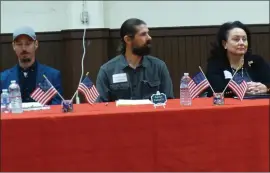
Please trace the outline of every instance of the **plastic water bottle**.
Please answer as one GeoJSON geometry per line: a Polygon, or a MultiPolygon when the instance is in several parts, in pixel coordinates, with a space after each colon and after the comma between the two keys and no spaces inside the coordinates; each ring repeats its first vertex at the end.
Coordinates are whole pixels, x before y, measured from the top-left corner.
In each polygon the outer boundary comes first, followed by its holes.
{"type": "Polygon", "coordinates": [[[15,80],[11,81],[11,83],[9,87],[9,93],[10,97],[11,111],[13,113],[21,113],[23,112],[22,105],[22,99],[19,85],[18,85],[15,80]]]}
{"type": "Polygon", "coordinates": [[[184,73],[184,75],[181,79],[180,86],[180,105],[186,106],[190,106],[192,105],[192,101],[189,90],[188,85],[188,84],[191,80],[190,76],[189,78],[189,73],[184,73]]]}
{"type": "Polygon", "coordinates": [[[2,89],[1,100],[1,112],[8,113],[10,112],[9,106],[10,104],[10,99],[9,94],[7,89],[2,89]]]}

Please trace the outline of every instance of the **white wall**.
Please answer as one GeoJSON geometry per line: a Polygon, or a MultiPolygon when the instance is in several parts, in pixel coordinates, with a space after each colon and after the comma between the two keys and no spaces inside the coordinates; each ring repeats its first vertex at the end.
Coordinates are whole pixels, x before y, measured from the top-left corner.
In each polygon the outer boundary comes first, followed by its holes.
{"type": "MultiPolygon", "coordinates": [[[[149,27],[183,26],[212,25],[218,25],[226,21],[239,20],[245,23],[254,24],[269,23],[269,1],[225,1],[221,2],[215,1],[146,1],[87,1],[86,9],[90,15],[88,28],[119,28],[124,20],[131,17],[135,17],[140,18],[147,22],[149,27]]],[[[86,26],[80,23],[80,16],[82,9],[82,1],[1,1],[1,33],[11,33],[17,27],[23,25],[31,25],[37,32],[48,31],[57,31],[65,29],[80,29],[86,27],[86,26]]]]}
{"type": "Polygon", "coordinates": [[[218,25],[224,22],[234,20],[239,20],[245,23],[254,24],[269,23],[269,1],[207,1],[106,1],[104,3],[105,23],[105,27],[114,28],[119,28],[124,20],[131,17],[135,17],[140,18],[147,22],[149,27],[181,26],[211,25],[218,25]]]}
{"type": "Polygon", "coordinates": [[[68,3],[68,7],[67,11],[68,15],[65,19],[66,21],[66,29],[78,29],[87,27],[88,28],[104,28],[104,20],[103,5],[103,1],[90,1],[86,2],[86,8],[89,14],[89,23],[87,26],[81,23],[80,16],[81,16],[82,8],[82,1],[67,1],[68,3]]]}
{"type": "MultiPolygon", "coordinates": [[[[85,25],[81,24],[80,19],[81,13],[83,8],[82,1],[1,1],[1,33],[11,33],[17,27],[24,25],[28,25],[34,28],[37,32],[50,31],[57,31],[65,29],[78,29],[85,28],[85,25]]],[[[104,28],[103,7],[103,1],[86,1],[86,8],[89,14],[89,23],[88,28],[104,28]]]]}
{"type": "Polygon", "coordinates": [[[65,10],[67,7],[67,3],[63,1],[39,1],[41,2],[33,1],[1,1],[1,33],[8,33],[13,32],[14,29],[22,25],[27,25],[32,26],[35,30],[40,31],[56,31],[66,27],[66,20],[65,22],[66,14],[65,10]]]}

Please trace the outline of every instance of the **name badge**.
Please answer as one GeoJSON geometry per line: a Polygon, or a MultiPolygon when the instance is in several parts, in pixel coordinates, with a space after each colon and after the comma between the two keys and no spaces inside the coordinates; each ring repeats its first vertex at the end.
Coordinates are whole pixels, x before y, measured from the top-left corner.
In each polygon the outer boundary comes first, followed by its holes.
{"type": "Polygon", "coordinates": [[[231,72],[230,72],[226,70],[224,72],[225,79],[231,79],[232,77],[232,76],[231,72]]]}
{"type": "Polygon", "coordinates": [[[121,74],[116,74],[112,75],[113,81],[113,83],[116,83],[127,82],[127,77],[126,73],[119,73],[121,74]]]}

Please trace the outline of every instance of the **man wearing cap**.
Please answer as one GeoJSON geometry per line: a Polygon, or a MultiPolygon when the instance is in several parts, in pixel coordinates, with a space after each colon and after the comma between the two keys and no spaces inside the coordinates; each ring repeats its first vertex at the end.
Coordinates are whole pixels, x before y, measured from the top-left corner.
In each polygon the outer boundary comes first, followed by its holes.
{"type": "MultiPolygon", "coordinates": [[[[62,95],[61,76],[60,71],[55,69],[39,63],[36,59],[35,52],[38,47],[38,40],[36,39],[36,35],[33,29],[27,26],[18,28],[14,31],[13,36],[13,40],[12,45],[15,52],[18,58],[18,64],[11,68],[1,72],[1,85],[0,89],[8,89],[9,86],[12,80],[16,80],[20,87],[22,96],[22,102],[34,102],[30,95],[36,88],[40,83],[44,83],[44,79],[43,75],[45,75],[52,84],[58,91],[62,95]]],[[[57,95],[47,104],[61,104],[61,98],[57,95]]]]}

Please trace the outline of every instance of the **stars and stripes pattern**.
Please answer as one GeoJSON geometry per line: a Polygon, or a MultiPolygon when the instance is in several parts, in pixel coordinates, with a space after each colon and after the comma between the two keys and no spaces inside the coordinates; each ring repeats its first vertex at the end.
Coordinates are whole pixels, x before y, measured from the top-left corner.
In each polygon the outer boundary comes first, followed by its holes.
{"type": "Polygon", "coordinates": [[[205,77],[200,71],[199,73],[194,76],[190,81],[188,85],[191,98],[193,99],[197,97],[201,92],[210,86],[209,82],[208,81],[205,77]]]}
{"type": "Polygon", "coordinates": [[[233,78],[233,79],[230,80],[228,86],[237,96],[240,100],[243,100],[244,97],[248,86],[246,82],[243,78],[244,77],[239,76],[241,75],[237,73],[233,78]]]}
{"type": "Polygon", "coordinates": [[[30,95],[30,97],[44,106],[45,105],[57,94],[57,90],[50,84],[45,80],[41,83],[40,82],[38,86],[30,95]]]}
{"type": "Polygon", "coordinates": [[[88,103],[93,104],[96,100],[98,98],[99,94],[95,86],[91,80],[86,76],[84,80],[79,84],[78,90],[83,94],[86,99],[88,103]]]}

